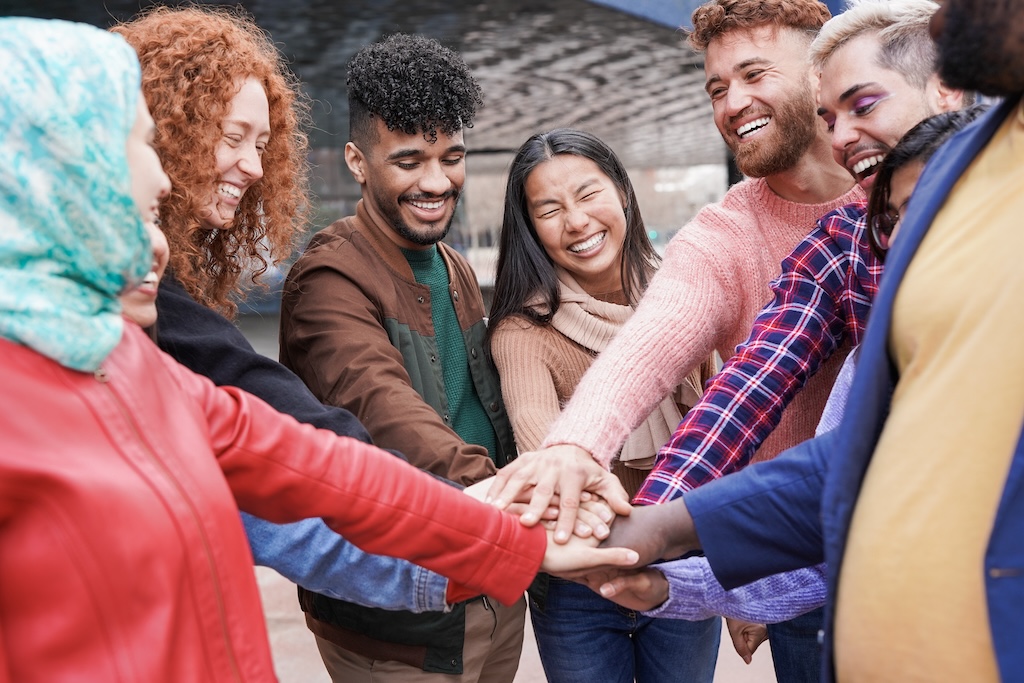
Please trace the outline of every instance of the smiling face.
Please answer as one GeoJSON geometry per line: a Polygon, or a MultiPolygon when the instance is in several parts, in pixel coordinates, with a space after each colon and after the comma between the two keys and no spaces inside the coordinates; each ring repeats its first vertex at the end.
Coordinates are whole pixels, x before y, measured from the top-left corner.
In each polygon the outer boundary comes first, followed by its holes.
{"type": "Polygon", "coordinates": [[[541,245],[554,263],[569,272],[588,293],[595,296],[622,290],[621,259],[626,229],[623,197],[611,179],[590,159],[570,154],[560,154],[536,166],[527,178],[524,187],[529,216],[541,245]]]}
{"type": "Polygon", "coordinates": [[[229,104],[228,112],[221,124],[222,136],[216,147],[215,158],[217,177],[209,202],[199,214],[203,224],[207,229],[231,229],[238,205],[247,190],[263,177],[262,156],[271,134],[268,98],[260,82],[251,77],[242,82],[240,88],[229,104]]]}
{"type": "MultiPolygon", "coordinates": [[[[880,45],[875,33],[857,36],[838,49],[824,64],[819,91],[819,113],[831,130],[833,155],[837,163],[846,168],[862,187],[869,188],[879,163],[906,132],[921,120],[950,107],[940,96],[937,78],[931,79],[925,89],[912,85],[898,72],[878,65],[880,45]]],[[[958,107],[961,100],[957,96],[955,103],[958,107]]]]}
{"type": "Polygon", "coordinates": [[[424,249],[442,240],[450,228],[465,179],[465,146],[461,130],[450,136],[438,131],[434,142],[429,141],[420,133],[410,135],[397,130],[391,131],[375,117],[376,139],[364,143],[365,151],[350,141],[345,148],[346,162],[355,179],[361,185],[364,206],[379,223],[390,229],[389,235],[400,247],[408,249],[424,249]]]}
{"type": "Polygon", "coordinates": [[[762,26],[751,29],[736,29],[716,38],[708,45],[705,62],[706,90],[712,102],[716,126],[735,156],[737,164],[744,174],[753,177],[765,177],[792,169],[808,150],[818,132],[814,96],[808,60],[809,37],[793,29],[762,26]]]}
{"type": "Polygon", "coordinates": [[[142,327],[149,327],[157,321],[157,313],[156,302],[159,284],[166,268],[169,258],[169,248],[166,238],[161,230],[151,222],[146,221],[145,226],[151,242],[153,255],[151,271],[138,287],[121,295],[122,314],[142,327]]]}

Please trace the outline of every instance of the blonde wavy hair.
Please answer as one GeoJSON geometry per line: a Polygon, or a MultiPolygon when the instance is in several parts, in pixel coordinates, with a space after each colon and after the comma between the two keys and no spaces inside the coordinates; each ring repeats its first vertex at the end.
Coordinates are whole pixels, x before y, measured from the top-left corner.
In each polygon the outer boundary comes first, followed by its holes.
{"type": "Polygon", "coordinates": [[[232,317],[237,309],[230,297],[246,284],[239,281],[245,268],[251,269],[253,282],[268,266],[262,250],[266,247],[273,262],[290,255],[297,229],[304,226],[309,209],[307,138],[305,132],[309,119],[309,103],[270,37],[242,10],[191,6],[178,8],[156,7],[112,28],[136,49],[142,66],[142,88],[157,127],[155,145],[172,184],[171,194],[161,203],[161,224],[171,247],[170,264],[175,276],[196,301],[232,317]],[[215,164],[216,147],[222,138],[221,124],[241,82],[252,76],[262,84],[269,101],[271,136],[262,158],[264,176],[244,194],[231,228],[213,231],[201,225],[200,212],[206,207],[218,179],[215,164]]]}

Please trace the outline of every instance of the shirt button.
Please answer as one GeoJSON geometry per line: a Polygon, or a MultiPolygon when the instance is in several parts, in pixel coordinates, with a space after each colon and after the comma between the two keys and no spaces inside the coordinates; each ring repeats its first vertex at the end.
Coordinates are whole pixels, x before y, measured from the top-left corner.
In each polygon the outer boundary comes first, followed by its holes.
{"type": "Polygon", "coordinates": [[[443,418],[444,420],[444,422],[449,423],[450,421],[450,416],[447,414],[445,414],[443,418]]]}
{"type": "Polygon", "coordinates": [[[459,299],[459,295],[457,291],[458,290],[453,290],[453,298],[456,303],[459,299]]]}
{"type": "Polygon", "coordinates": [[[430,357],[431,364],[436,362],[436,356],[432,354],[430,357]]]}
{"type": "Polygon", "coordinates": [[[477,350],[474,348],[472,348],[470,352],[471,357],[474,359],[478,358],[477,357],[477,350]]]}
{"type": "Polygon", "coordinates": [[[497,412],[498,408],[499,407],[497,402],[491,402],[489,405],[489,409],[493,412],[497,412]]]}
{"type": "Polygon", "coordinates": [[[422,304],[425,302],[425,298],[422,296],[418,296],[417,299],[418,303],[422,304]]]}

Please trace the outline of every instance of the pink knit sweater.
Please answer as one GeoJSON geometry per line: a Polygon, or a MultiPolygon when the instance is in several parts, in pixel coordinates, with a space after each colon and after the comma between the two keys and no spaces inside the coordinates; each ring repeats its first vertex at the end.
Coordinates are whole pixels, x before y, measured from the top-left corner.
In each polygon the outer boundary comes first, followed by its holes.
{"type": "MultiPolygon", "coordinates": [[[[816,220],[833,209],[864,197],[858,185],[833,201],[821,204],[798,204],[778,197],[763,179],[748,179],[732,187],[720,203],[706,206],[670,241],[664,260],[633,316],[588,370],[558,420],[553,424],[543,445],[570,443],[583,447],[607,467],[624,440],[649,413],[698,364],[715,349],[725,361],[748,336],[755,316],[771,298],[769,283],[780,274],[781,262],[812,229],[816,220]]],[[[844,354],[835,354],[787,408],[780,424],[754,457],[762,460],[811,437],[844,354]]]]}

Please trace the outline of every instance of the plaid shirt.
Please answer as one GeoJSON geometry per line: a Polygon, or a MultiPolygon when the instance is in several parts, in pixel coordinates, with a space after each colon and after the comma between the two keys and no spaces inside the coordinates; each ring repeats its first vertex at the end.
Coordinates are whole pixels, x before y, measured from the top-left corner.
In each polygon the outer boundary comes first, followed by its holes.
{"type": "Polygon", "coordinates": [[[657,504],[679,497],[682,493],[746,465],[758,447],[778,424],[785,407],[816,371],[848,338],[855,345],[860,343],[883,268],[871,250],[867,239],[866,202],[862,201],[835,210],[819,220],[815,228],[782,263],[782,273],[772,284],[774,299],[756,318],[750,335],[709,384],[701,400],[686,415],[667,444],[659,452],[656,463],[634,501],[641,504],[657,504]]]}

